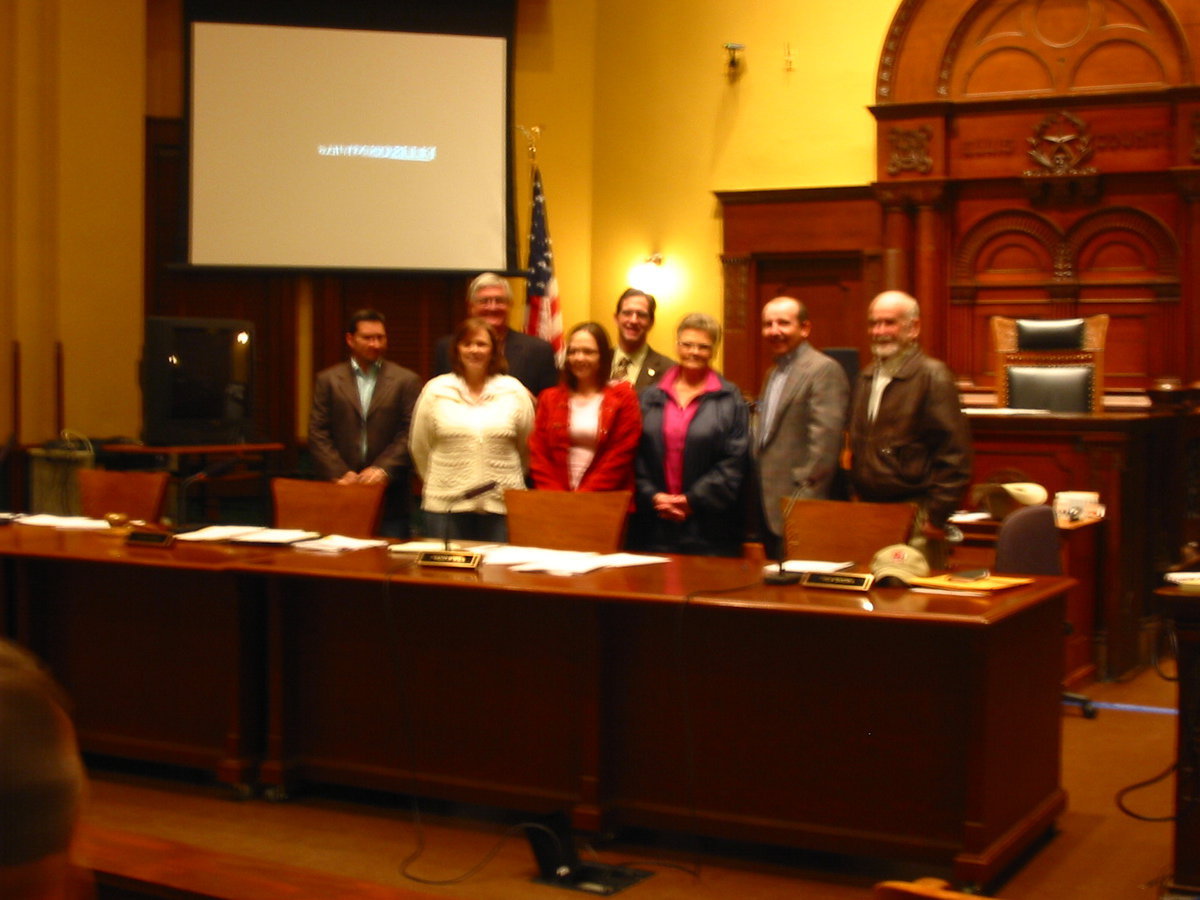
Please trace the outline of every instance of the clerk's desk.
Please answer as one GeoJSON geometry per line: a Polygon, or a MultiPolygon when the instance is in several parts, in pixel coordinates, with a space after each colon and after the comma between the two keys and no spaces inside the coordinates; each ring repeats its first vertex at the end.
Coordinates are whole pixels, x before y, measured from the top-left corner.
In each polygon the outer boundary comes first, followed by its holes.
{"type": "Polygon", "coordinates": [[[331,557],[290,549],[181,545],[167,550],[126,547],[117,537],[15,526],[0,529],[5,601],[19,637],[45,658],[74,698],[84,750],[210,768],[228,783],[286,788],[314,780],[543,813],[566,808],[580,829],[640,827],[946,865],[963,882],[984,885],[1049,828],[1066,803],[1059,781],[1061,626],[1067,579],[1049,578],[991,597],[964,597],[885,589],[861,593],[761,585],[760,569],[741,560],[675,556],[666,563],[565,578],[484,566],[477,572],[417,568],[378,549],[331,557]]]}
{"type": "MultiPolygon", "coordinates": [[[[1062,571],[1076,581],[1067,594],[1066,621],[1068,627],[1064,640],[1063,686],[1070,691],[1095,679],[1097,669],[1095,651],[1097,623],[1102,622],[1105,613],[1101,583],[1104,570],[1104,540],[1105,520],[1093,518],[1084,521],[1059,523],[1059,533],[1062,539],[1062,571]]],[[[963,541],[953,550],[952,563],[956,569],[979,567],[992,568],[995,562],[995,546],[1001,522],[990,518],[964,521],[954,517],[954,522],[963,533],[963,541]]]]}
{"type": "Polygon", "coordinates": [[[1159,613],[1154,596],[1156,574],[1177,558],[1187,523],[1197,521],[1194,496],[1182,487],[1194,480],[1188,466],[1200,447],[1200,414],[1155,411],[1070,414],[997,415],[994,411],[967,410],[972,434],[974,483],[984,483],[998,471],[1018,469],[1026,480],[1042,484],[1051,495],[1064,490],[1097,491],[1108,512],[1101,537],[1103,559],[1098,590],[1094,653],[1099,678],[1115,679],[1149,662],[1159,613]]]}

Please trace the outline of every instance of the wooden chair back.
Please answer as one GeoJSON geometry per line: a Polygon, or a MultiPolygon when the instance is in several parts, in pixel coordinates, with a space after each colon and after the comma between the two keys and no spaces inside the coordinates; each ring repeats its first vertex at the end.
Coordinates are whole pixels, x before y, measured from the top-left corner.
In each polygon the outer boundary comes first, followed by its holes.
{"type": "Polygon", "coordinates": [[[510,490],[505,492],[509,541],[515,545],[561,550],[591,551],[606,553],[619,551],[623,547],[628,514],[632,495],[632,491],[584,492],[538,490],[510,490]]]}
{"type": "Polygon", "coordinates": [[[332,482],[283,478],[274,478],[271,482],[274,511],[274,525],[278,528],[300,529],[359,538],[376,537],[380,522],[386,484],[366,485],[340,485],[332,482]]]}
{"type": "Polygon", "coordinates": [[[167,472],[122,471],[91,468],[78,469],[81,509],[83,515],[93,518],[102,518],[111,514],[123,515],[130,519],[156,524],[161,520],[169,477],[167,472]]]}
{"type": "Polygon", "coordinates": [[[829,500],[797,500],[787,513],[788,499],[781,501],[787,516],[785,524],[785,543],[787,558],[832,561],[848,561],[868,565],[877,551],[888,545],[908,542],[915,521],[916,507],[910,503],[877,503],[829,500]]]}

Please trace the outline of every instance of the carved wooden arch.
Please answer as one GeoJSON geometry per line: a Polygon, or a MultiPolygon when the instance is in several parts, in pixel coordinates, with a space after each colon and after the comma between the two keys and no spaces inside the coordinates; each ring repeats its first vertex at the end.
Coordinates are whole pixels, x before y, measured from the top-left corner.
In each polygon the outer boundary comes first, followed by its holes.
{"type": "Polygon", "coordinates": [[[1142,260],[1143,272],[1160,277],[1178,278],[1180,249],[1177,240],[1165,223],[1155,216],[1131,207],[1117,207],[1106,209],[1082,218],[1071,227],[1066,236],[1066,248],[1068,257],[1080,275],[1085,274],[1085,267],[1081,265],[1081,258],[1089,245],[1106,232],[1114,232],[1129,237],[1127,244],[1134,248],[1147,247],[1157,258],[1142,260]]]}
{"type": "Polygon", "coordinates": [[[1192,83],[1193,67],[1188,42],[1176,15],[1162,0],[975,0],[902,0],[887,32],[877,71],[876,94],[877,103],[980,99],[1022,96],[1060,96],[1164,87],[1192,83]]]}
{"type": "Polygon", "coordinates": [[[1060,274],[1063,257],[1063,233],[1053,222],[1038,213],[1022,210],[1001,210],[984,218],[969,229],[958,243],[953,266],[953,277],[956,282],[966,282],[976,279],[979,258],[984,249],[1006,234],[1019,234],[1032,240],[1034,244],[1044,250],[1048,262],[1054,269],[1045,273],[1047,277],[1060,274]]]}

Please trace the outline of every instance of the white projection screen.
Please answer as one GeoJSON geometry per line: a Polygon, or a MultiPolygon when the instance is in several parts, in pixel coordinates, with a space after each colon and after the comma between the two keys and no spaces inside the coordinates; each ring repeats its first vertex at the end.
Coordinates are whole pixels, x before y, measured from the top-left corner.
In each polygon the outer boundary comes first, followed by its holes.
{"type": "Polygon", "coordinates": [[[192,29],[189,263],[199,266],[223,266],[477,271],[507,267],[507,41],[498,37],[195,22],[192,29]]]}

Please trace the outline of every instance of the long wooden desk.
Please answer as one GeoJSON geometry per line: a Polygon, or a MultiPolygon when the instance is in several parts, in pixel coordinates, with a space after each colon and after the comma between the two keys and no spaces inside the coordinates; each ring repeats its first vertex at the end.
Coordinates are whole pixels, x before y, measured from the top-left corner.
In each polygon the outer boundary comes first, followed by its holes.
{"type": "Polygon", "coordinates": [[[478,573],[417,569],[374,550],[334,557],[293,551],[218,548],[129,549],[111,537],[0,528],[0,555],[6,559],[5,597],[20,637],[46,658],[76,700],[84,749],[208,766],[227,781],[246,783],[256,761],[258,782],[281,790],[312,780],[542,812],[566,808],[581,829],[643,827],[947,865],[961,882],[984,885],[1048,829],[1066,802],[1059,783],[1061,628],[1067,579],[1049,579],[994,597],[954,597],[889,589],[860,594],[761,585],[757,568],[735,559],[674,558],[665,564],[564,578],[485,566],[478,573]]]}

